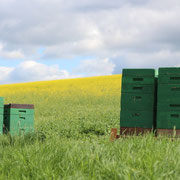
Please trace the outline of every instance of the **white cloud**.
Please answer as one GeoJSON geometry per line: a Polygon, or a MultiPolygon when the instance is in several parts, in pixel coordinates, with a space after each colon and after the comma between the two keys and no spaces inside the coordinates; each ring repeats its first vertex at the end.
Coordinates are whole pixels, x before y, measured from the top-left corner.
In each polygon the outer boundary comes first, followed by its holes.
{"type": "Polygon", "coordinates": [[[0,77],[0,84],[4,84],[8,82],[8,79],[10,74],[13,70],[13,68],[5,67],[0,67],[0,72],[1,76],[0,77]]]}
{"type": "MultiPolygon", "coordinates": [[[[85,74],[90,75],[112,73],[111,70],[114,69],[113,73],[119,73],[121,68],[126,67],[150,67],[174,65],[179,64],[180,44],[180,0],[174,0],[115,0],[111,1],[107,0],[65,0],[34,0],[30,1],[26,0],[0,0],[0,42],[7,45],[0,49],[0,57],[9,58],[25,58],[30,59],[32,55],[36,54],[38,48],[45,47],[44,55],[41,57],[45,59],[62,58],[71,58],[79,56],[84,57],[86,56],[95,57],[97,64],[99,60],[99,73],[95,69],[91,63],[86,62],[82,63],[81,67],[86,67],[93,71],[85,74]],[[108,60],[117,66],[112,68],[109,70],[102,66],[102,59],[110,59],[108,60]],[[100,70],[104,69],[104,73],[100,70]]],[[[47,74],[51,74],[50,69],[47,74]]]]}
{"type": "Polygon", "coordinates": [[[167,50],[160,50],[160,51],[136,53],[136,52],[129,53],[125,56],[114,57],[116,58],[112,59],[112,62],[116,65],[114,69],[113,74],[119,74],[123,68],[143,68],[147,67],[154,68],[173,66],[178,66],[178,65],[180,61],[180,52],[176,51],[174,52],[167,50]]]}
{"type": "Polygon", "coordinates": [[[161,0],[157,1],[153,0],[121,0],[123,1],[116,0],[112,1],[106,0],[93,1],[85,0],[71,0],[67,1],[63,0],[54,0],[50,1],[44,0],[34,0],[30,1],[26,0],[22,1],[15,0],[11,1],[0,1],[1,22],[0,29],[1,36],[0,39],[7,44],[9,49],[21,48],[26,55],[34,54],[37,48],[42,46],[46,48],[45,57],[61,57],[81,55],[88,55],[92,54],[97,57],[102,56],[105,58],[107,54],[109,57],[122,51],[123,50],[148,51],[152,49],[159,49],[162,45],[167,44],[170,46],[174,46],[174,40],[179,37],[180,24],[178,20],[180,16],[180,4],[179,0],[161,0]],[[147,46],[148,43],[152,46],[147,46]]]}
{"type": "Polygon", "coordinates": [[[110,63],[109,59],[94,59],[92,60],[86,60],[82,61],[82,64],[74,70],[74,73],[78,73],[83,75],[84,76],[96,76],[107,75],[111,75],[114,69],[115,65],[111,62],[110,63]]]}
{"type": "Polygon", "coordinates": [[[3,45],[4,44],[0,43],[0,57],[7,59],[23,59],[25,57],[21,50],[17,50],[7,51],[5,50],[3,45]]]}
{"type": "Polygon", "coordinates": [[[75,75],[71,75],[68,71],[64,70],[60,70],[58,66],[57,65],[49,66],[48,66],[44,64],[38,63],[34,61],[26,61],[13,68],[4,67],[0,67],[0,74],[2,74],[0,78],[0,83],[3,84],[13,83],[22,82],[37,81],[48,80],[52,80],[70,78],[79,77],[81,76],[75,75]]]}

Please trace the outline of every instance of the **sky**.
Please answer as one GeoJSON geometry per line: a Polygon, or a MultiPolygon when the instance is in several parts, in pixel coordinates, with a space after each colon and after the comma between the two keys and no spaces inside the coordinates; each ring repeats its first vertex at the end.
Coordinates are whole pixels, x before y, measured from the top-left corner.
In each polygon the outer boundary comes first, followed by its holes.
{"type": "Polygon", "coordinates": [[[174,0],[97,0],[6,0],[0,0],[0,84],[4,84],[35,81],[96,76],[117,74],[121,73],[123,68],[153,68],[173,66],[172,67],[180,66],[180,0],[174,0]]]}

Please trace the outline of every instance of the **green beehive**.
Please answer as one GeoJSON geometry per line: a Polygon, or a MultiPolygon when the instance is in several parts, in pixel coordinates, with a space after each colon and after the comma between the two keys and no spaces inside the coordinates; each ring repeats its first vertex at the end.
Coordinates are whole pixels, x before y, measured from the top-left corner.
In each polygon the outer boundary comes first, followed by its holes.
{"type": "Polygon", "coordinates": [[[154,116],[154,112],[152,111],[144,111],[128,110],[122,110],[121,113],[121,119],[120,126],[123,127],[132,127],[136,128],[134,127],[147,128],[153,128],[154,116]]]}
{"type": "Polygon", "coordinates": [[[157,111],[157,129],[180,129],[180,111],[157,111]]]}
{"type": "Polygon", "coordinates": [[[132,127],[149,128],[153,129],[154,121],[155,99],[156,90],[155,92],[156,87],[155,70],[153,69],[123,69],[122,83],[121,104],[121,109],[120,126],[123,127],[132,127]]]}
{"type": "Polygon", "coordinates": [[[121,110],[125,109],[134,110],[141,110],[139,111],[146,110],[153,111],[154,109],[154,94],[147,94],[143,93],[145,94],[139,93],[122,93],[121,96],[121,110]]]}
{"type": "Polygon", "coordinates": [[[180,129],[180,68],[159,68],[158,88],[158,92],[157,109],[157,129],[172,129],[175,127],[176,129],[180,129]]]}
{"type": "Polygon", "coordinates": [[[124,77],[130,76],[131,77],[142,77],[140,78],[148,77],[152,77],[154,79],[155,74],[155,70],[153,69],[123,69],[123,73],[122,73],[124,77]]]}
{"type": "Polygon", "coordinates": [[[127,83],[123,83],[122,86],[122,93],[134,93],[149,94],[154,94],[155,89],[155,85],[153,84],[146,85],[140,84],[136,84],[132,83],[128,84],[127,83]]]}
{"type": "Polygon", "coordinates": [[[127,84],[136,85],[150,85],[154,86],[155,80],[155,70],[153,69],[123,69],[122,80],[122,86],[127,84]]]}
{"type": "Polygon", "coordinates": [[[153,69],[123,69],[122,85],[126,84],[143,85],[141,84],[146,85],[154,85],[155,77],[155,70],[153,69]]]}
{"type": "Polygon", "coordinates": [[[0,97],[0,134],[3,134],[3,115],[4,117],[3,113],[4,115],[4,109],[3,111],[4,105],[4,98],[2,97],[0,97]]]}
{"type": "Polygon", "coordinates": [[[160,101],[169,102],[173,99],[175,99],[180,98],[180,83],[178,84],[160,84],[159,82],[158,87],[158,100],[160,101]],[[164,98],[165,97],[167,98],[164,98]]]}
{"type": "Polygon", "coordinates": [[[175,68],[159,68],[159,71],[158,84],[180,84],[180,68],[173,67],[175,68]]]}
{"type": "Polygon", "coordinates": [[[180,75],[180,67],[162,67],[164,68],[159,68],[158,73],[159,71],[159,75],[172,75],[177,74],[175,75],[180,75]]]}
{"type": "Polygon", "coordinates": [[[28,104],[6,104],[8,105],[4,105],[4,123],[6,131],[10,133],[12,135],[18,135],[30,133],[34,131],[34,105],[28,104]]]}

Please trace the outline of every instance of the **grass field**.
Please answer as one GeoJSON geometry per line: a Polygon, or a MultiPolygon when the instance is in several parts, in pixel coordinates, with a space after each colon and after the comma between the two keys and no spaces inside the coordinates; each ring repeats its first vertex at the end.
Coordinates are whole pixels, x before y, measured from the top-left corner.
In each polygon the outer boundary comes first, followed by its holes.
{"type": "Polygon", "coordinates": [[[164,138],[155,139],[152,134],[147,135],[143,137],[133,137],[129,139],[120,139],[113,143],[109,142],[110,129],[113,127],[119,128],[120,108],[121,75],[115,75],[111,76],[107,76],[88,78],[65,80],[29,83],[9,85],[0,85],[0,96],[5,96],[5,103],[33,103],[35,106],[35,124],[36,132],[32,135],[21,137],[0,136],[0,179],[74,179],[147,179],[180,179],[180,140],[171,141],[170,139],[164,138]]]}

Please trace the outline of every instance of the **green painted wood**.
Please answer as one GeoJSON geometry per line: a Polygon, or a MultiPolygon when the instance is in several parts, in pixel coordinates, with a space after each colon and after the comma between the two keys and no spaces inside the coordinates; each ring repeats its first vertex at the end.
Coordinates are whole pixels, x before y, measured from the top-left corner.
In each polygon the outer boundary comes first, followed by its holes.
{"type": "Polygon", "coordinates": [[[174,103],[178,103],[180,100],[180,84],[158,84],[158,103],[168,102],[171,103],[171,102],[174,103]]]}
{"type": "Polygon", "coordinates": [[[4,107],[4,114],[16,114],[25,115],[29,115],[34,114],[34,109],[25,109],[11,108],[4,107]]]}
{"type": "Polygon", "coordinates": [[[180,101],[180,97],[178,96],[168,95],[166,96],[158,96],[158,103],[178,103],[180,101]]]}
{"type": "Polygon", "coordinates": [[[142,85],[128,84],[122,84],[122,93],[144,93],[142,94],[146,93],[150,93],[154,94],[155,90],[155,84],[149,85],[142,85]]]}
{"type": "Polygon", "coordinates": [[[157,128],[162,129],[174,129],[172,128],[176,127],[176,129],[180,129],[180,112],[178,111],[157,111],[157,120],[156,125],[157,123],[157,128]]]}
{"type": "Polygon", "coordinates": [[[141,84],[146,85],[150,85],[155,84],[155,77],[150,77],[146,76],[148,77],[144,76],[139,77],[133,76],[124,76],[123,74],[122,79],[122,84],[132,84],[143,85],[141,84]]]}
{"type": "Polygon", "coordinates": [[[149,94],[133,93],[122,93],[121,96],[121,109],[134,110],[149,110],[153,111],[154,109],[154,101],[155,99],[154,94],[149,94]]]}
{"type": "Polygon", "coordinates": [[[154,77],[155,75],[155,70],[153,69],[123,69],[122,73],[124,77],[125,76],[130,76],[145,77],[143,76],[150,77],[154,77]]]}
{"type": "Polygon", "coordinates": [[[33,114],[25,115],[17,115],[19,114],[11,115],[13,114],[9,115],[7,114],[5,115],[4,116],[4,124],[7,131],[12,135],[18,135],[22,134],[22,131],[25,135],[26,134],[34,131],[34,116],[33,114]]]}
{"type": "Polygon", "coordinates": [[[175,75],[171,74],[173,75],[159,75],[158,80],[158,84],[180,84],[180,74],[173,74],[175,75]]]}
{"type": "Polygon", "coordinates": [[[130,110],[132,111],[128,110],[121,110],[120,117],[120,127],[132,127],[149,128],[153,128],[154,119],[154,115],[153,111],[136,111],[130,110]]]}
{"type": "Polygon", "coordinates": [[[3,115],[4,113],[4,108],[2,107],[0,107],[0,115],[3,115]]]}
{"type": "Polygon", "coordinates": [[[158,102],[157,105],[157,111],[180,111],[180,101],[179,101],[175,99],[175,101],[165,102],[158,102]]]}
{"type": "Polygon", "coordinates": [[[180,84],[158,84],[158,93],[159,97],[161,95],[167,95],[171,94],[180,95],[180,84]]]}
{"type": "Polygon", "coordinates": [[[0,108],[3,108],[4,106],[4,98],[2,97],[0,97],[0,108]]]}
{"type": "Polygon", "coordinates": [[[152,128],[154,125],[155,118],[154,117],[154,112],[155,108],[153,107],[155,106],[156,90],[157,78],[155,78],[155,70],[153,69],[123,69],[122,84],[121,105],[121,109],[120,126],[123,127],[133,127],[148,128],[152,128]]]}
{"type": "Polygon", "coordinates": [[[180,76],[180,68],[178,67],[170,67],[166,68],[159,68],[159,75],[170,75],[179,74],[180,76]]]}

